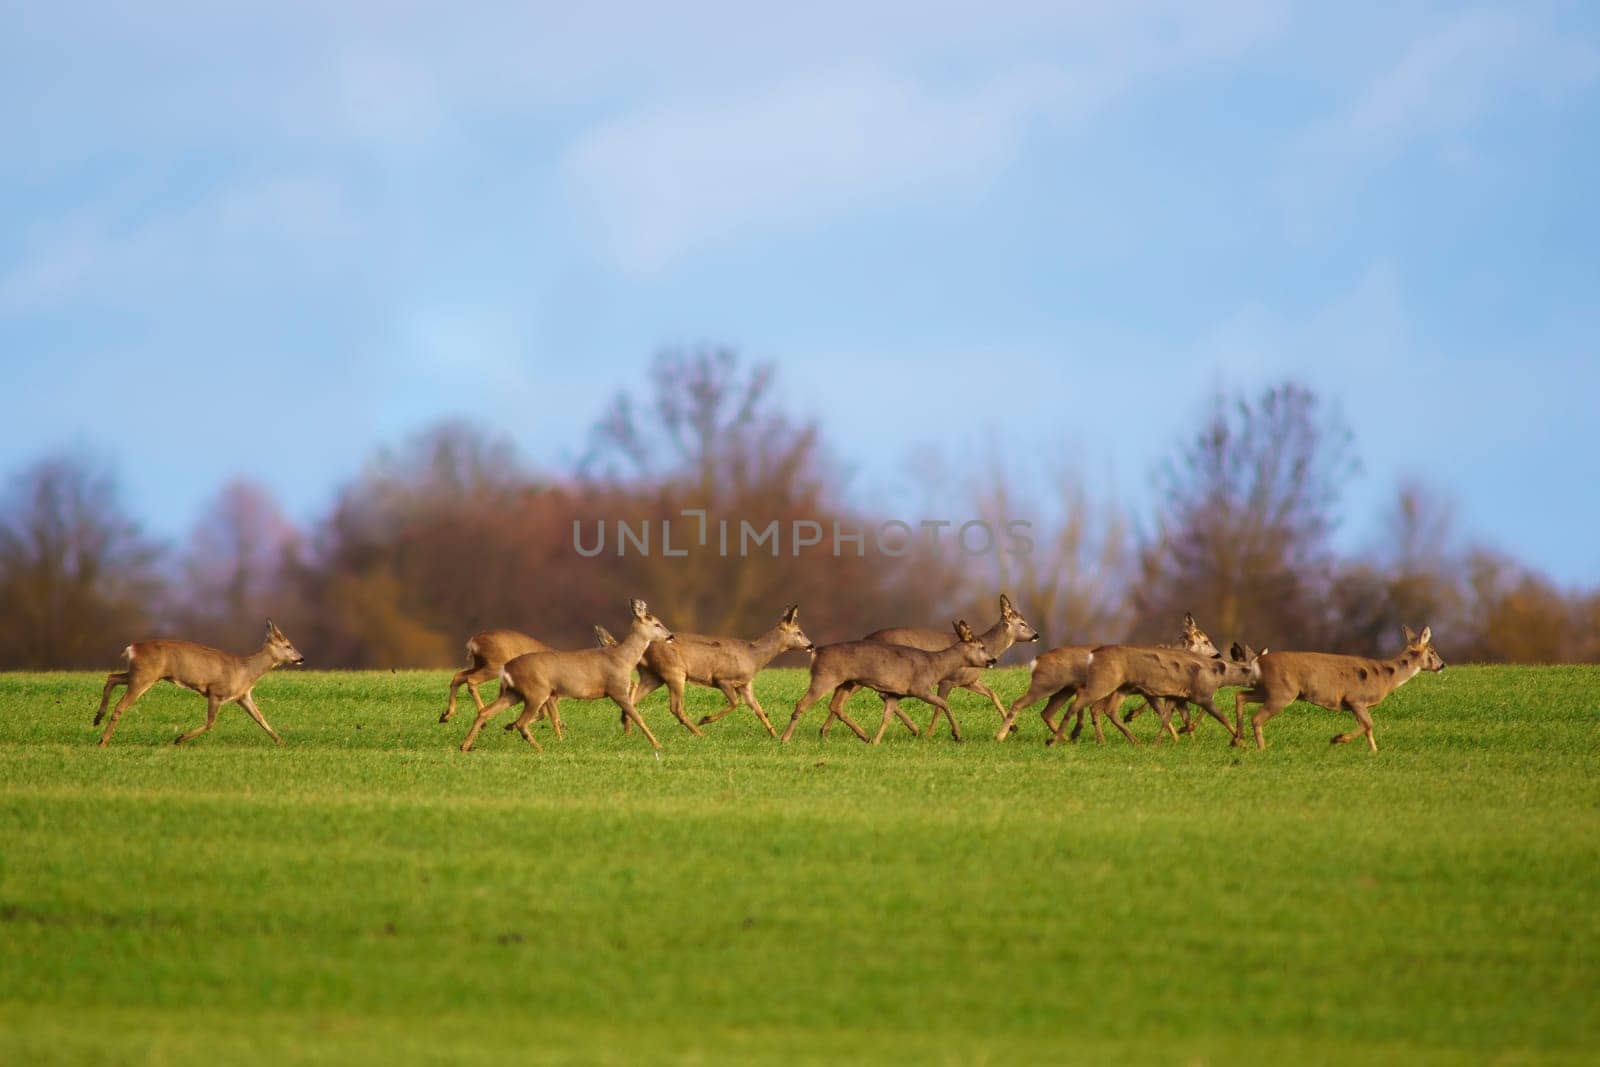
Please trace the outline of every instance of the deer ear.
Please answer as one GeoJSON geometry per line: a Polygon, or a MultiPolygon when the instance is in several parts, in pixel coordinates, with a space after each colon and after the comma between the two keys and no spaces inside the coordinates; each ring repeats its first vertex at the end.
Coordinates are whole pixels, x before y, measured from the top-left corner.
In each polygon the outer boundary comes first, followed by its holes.
{"type": "Polygon", "coordinates": [[[1421,633],[1418,637],[1419,644],[1426,646],[1431,642],[1431,627],[1425,625],[1421,633]]]}
{"type": "Polygon", "coordinates": [[[787,608],[783,616],[783,622],[792,624],[796,621],[798,612],[798,605],[794,604],[787,608]]]}
{"type": "Polygon", "coordinates": [[[1192,613],[1186,612],[1183,618],[1183,628],[1190,631],[1197,629],[1197,624],[1192,613]]]}
{"type": "Polygon", "coordinates": [[[1014,610],[1011,602],[1006,594],[1002,593],[999,598],[1000,608],[1003,613],[1009,613],[1014,610]]]}
{"type": "Polygon", "coordinates": [[[1244,662],[1247,658],[1248,650],[1238,642],[1234,642],[1230,648],[1230,656],[1233,661],[1238,662],[1244,662]]]}
{"type": "Polygon", "coordinates": [[[1417,636],[1409,627],[1403,625],[1402,630],[1403,638],[1408,645],[1414,642],[1417,636]]]}
{"type": "Polygon", "coordinates": [[[630,599],[630,607],[633,615],[637,618],[642,619],[646,617],[648,613],[648,608],[645,602],[637,598],[630,599]]]}
{"type": "Polygon", "coordinates": [[[267,632],[269,636],[276,636],[281,634],[281,631],[270,618],[267,621],[267,632]]]}

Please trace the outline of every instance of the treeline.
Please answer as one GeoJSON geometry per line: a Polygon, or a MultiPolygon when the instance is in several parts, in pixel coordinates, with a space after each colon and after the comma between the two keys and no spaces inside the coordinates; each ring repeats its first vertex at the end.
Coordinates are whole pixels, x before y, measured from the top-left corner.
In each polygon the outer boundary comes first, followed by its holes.
{"type": "Polygon", "coordinates": [[[534,471],[507,440],[461,423],[441,424],[372,457],[315,524],[297,527],[263,488],[245,480],[224,486],[182,544],[158,545],[131,519],[111,474],[85,457],[50,456],[13,475],[0,515],[0,669],[107,668],[130,639],[174,633],[236,651],[254,647],[270,614],[317,666],[382,668],[456,665],[468,634],[490,626],[520,627],[561,646],[586,646],[595,621],[619,628],[628,596],[643,596],[675,629],[752,635],[770,626],[786,603],[800,602],[806,631],[820,642],[854,637],[881,626],[935,622],[960,614],[985,627],[1003,588],[1052,644],[1171,638],[1174,618],[1193,610],[1213,634],[1266,647],[1390,652],[1401,624],[1429,625],[1450,662],[1575,662],[1600,660],[1600,591],[1565,591],[1503,554],[1462,540],[1446,501],[1417,484],[1399,487],[1372,552],[1343,557],[1332,549],[1344,485],[1356,468],[1350,435],[1310,390],[1288,383],[1251,397],[1218,397],[1207,421],[1157,473],[1157,513],[1142,525],[1111,501],[1096,498],[1067,464],[1025,483],[1002,461],[927,474],[932,526],[853,502],[816,426],[784,411],[773,366],[748,366],[726,349],[662,354],[638,390],[620,392],[596,425],[573,471],[534,471]],[[740,523],[764,532],[775,522],[782,541],[739,550],[740,523]],[[735,531],[724,553],[717,528],[725,520],[735,531]],[[625,525],[632,538],[619,556],[616,538],[625,525]],[[1028,552],[1006,530],[1026,532],[1028,552]]]}

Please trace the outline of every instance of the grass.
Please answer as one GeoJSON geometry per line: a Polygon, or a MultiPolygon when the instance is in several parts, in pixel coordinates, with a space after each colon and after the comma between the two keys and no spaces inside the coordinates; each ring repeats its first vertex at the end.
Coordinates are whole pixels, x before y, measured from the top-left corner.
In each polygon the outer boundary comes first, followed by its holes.
{"type": "MultiPolygon", "coordinates": [[[[663,692],[644,705],[665,752],[619,734],[610,705],[567,703],[568,738],[538,754],[491,724],[472,755],[455,752],[469,715],[438,725],[447,673],[275,673],[257,689],[262,710],[288,743],[278,749],[235,707],[213,732],[180,750],[169,741],[204,717],[199,697],[162,685],[125,716],[110,750],[94,747],[100,675],[0,675],[0,1062],[487,1061],[923,1059],[933,1061],[1597,1062],[1600,1052],[1600,668],[1456,668],[1409,683],[1376,712],[1380,753],[1326,744],[1350,719],[1297,705],[1270,724],[1267,752],[1231,750],[1215,722],[1181,745],[1080,744],[1046,751],[1035,711],[1010,742],[992,743],[995,712],[969,693],[955,701],[970,743],[913,739],[897,727],[873,750],[840,729],[818,741],[819,706],[790,746],[774,744],[745,710],[691,739],[666,715],[663,692]]],[[[763,673],[757,690],[780,729],[805,678],[794,670],[763,673]]],[[[1025,671],[996,671],[1003,699],[1021,692],[1025,671]]],[[[877,700],[862,694],[850,706],[875,725],[877,700]]],[[[721,696],[692,690],[693,712],[710,711],[721,696]]]]}

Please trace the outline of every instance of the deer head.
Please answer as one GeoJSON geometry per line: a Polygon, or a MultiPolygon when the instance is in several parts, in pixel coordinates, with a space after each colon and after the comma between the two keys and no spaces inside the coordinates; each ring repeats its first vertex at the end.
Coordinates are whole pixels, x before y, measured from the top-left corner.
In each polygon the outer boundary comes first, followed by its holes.
{"type": "Polygon", "coordinates": [[[303,664],[303,656],[276,625],[268,618],[265,645],[275,664],[303,664]]]}
{"type": "Polygon", "coordinates": [[[1420,635],[1414,633],[1407,627],[1402,628],[1406,644],[1404,655],[1416,654],[1420,658],[1419,669],[1435,672],[1444,670],[1445,663],[1431,644],[1431,627],[1425,625],[1420,635]]]}
{"type": "Polygon", "coordinates": [[[998,661],[987,650],[964,620],[958,620],[952,625],[964,654],[964,662],[967,666],[980,667],[994,667],[998,661]]]}
{"type": "Polygon", "coordinates": [[[1015,642],[1036,642],[1040,640],[1040,635],[1012,605],[1007,595],[1002,593],[999,599],[1001,615],[1008,631],[1015,642]]]}
{"type": "Polygon", "coordinates": [[[1197,624],[1191,612],[1184,614],[1180,642],[1180,646],[1189,651],[1219,659],[1222,653],[1203,630],[1197,624]]]}
{"type": "Polygon", "coordinates": [[[652,641],[675,642],[675,636],[661,621],[650,612],[645,602],[635,597],[629,602],[634,619],[634,630],[643,632],[652,641]]]}
{"type": "Polygon", "coordinates": [[[787,607],[777,627],[782,638],[782,650],[802,650],[812,654],[816,651],[816,647],[801,629],[797,621],[798,604],[787,607]]]}

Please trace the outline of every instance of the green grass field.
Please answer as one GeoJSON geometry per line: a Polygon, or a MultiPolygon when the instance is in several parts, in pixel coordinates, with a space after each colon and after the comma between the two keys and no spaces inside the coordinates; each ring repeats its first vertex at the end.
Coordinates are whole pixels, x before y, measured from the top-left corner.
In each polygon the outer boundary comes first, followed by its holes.
{"type": "MultiPolygon", "coordinates": [[[[995,712],[971,693],[956,698],[968,743],[894,733],[872,750],[841,729],[819,742],[820,706],[790,746],[779,746],[742,710],[693,740],[669,718],[661,692],[644,705],[665,746],[659,762],[638,737],[622,738],[610,704],[564,704],[569,736],[540,754],[491,724],[473,754],[455,752],[471,712],[438,725],[448,673],[276,673],[257,688],[262,709],[288,743],[279,749],[237,708],[225,708],[219,728],[182,749],[169,742],[204,716],[198,696],[162,685],[125,716],[109,751],[90,725],[102,675],[0,675],[0,1062],[487,1061],[923,1059],[937,1061],[1597,1062],[1600,1043],[1600,668],[1455,668],[1411,682],[1376,712],[1380,753],[1326,744],[1350,719],[1297,704],[1271,724],[1268,752],[1230,749],[1215,722],[1179,745],[1081,744],[1046,750],[1034,710],[1011,741],[994,744],[995,712]]],[[[769,670],[757,689],[781,730],[805,675],[769,670]]],[[[1016,696],[1026,673],[997,671],[1002,698],[1016,696]]],[[[863,693],[850,708],[875,724],[877,699],[863,693]]],[[[696,716],[721,697],[693,690],[696,716]]]]}

